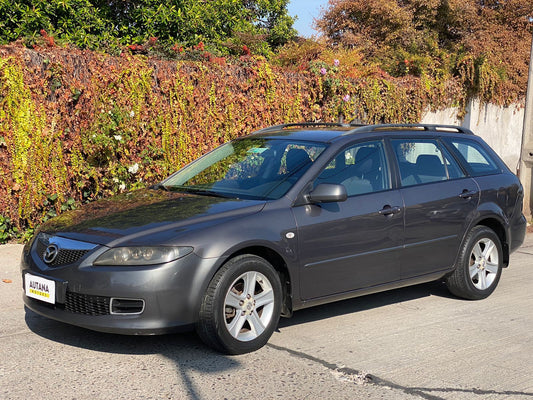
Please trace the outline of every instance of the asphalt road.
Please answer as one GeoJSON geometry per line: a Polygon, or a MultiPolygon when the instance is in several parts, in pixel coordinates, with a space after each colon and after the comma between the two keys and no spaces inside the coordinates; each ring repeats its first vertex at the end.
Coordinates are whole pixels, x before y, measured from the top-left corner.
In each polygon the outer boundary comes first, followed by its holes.
{"type": "Polygon", "coordinates": [[[340,302],[297,312],[292,319],[284,319],[266,347],[249,355],[226,357],[206,349],[194,333],[149,337],[133,337],[97,333],[48,320],[24,309],[18,265],[21,245],[0,245],[0,399],[323,399],[533,399],[533,278],[533,235],[529,234],[523,247],[512,255],[510,268],[504,271],[500,285],[492,296],[482,301],[465,301],[452,297],[441,283],[433,283],[340,302]]]}

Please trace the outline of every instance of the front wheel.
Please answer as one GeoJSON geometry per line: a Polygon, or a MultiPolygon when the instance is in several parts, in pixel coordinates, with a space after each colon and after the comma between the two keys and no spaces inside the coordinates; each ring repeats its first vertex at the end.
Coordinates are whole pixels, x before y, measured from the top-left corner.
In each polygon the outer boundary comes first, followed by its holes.
{"type": "Polygon", "coordinates": [[[267,342],[278,324],[281,309],[282,291],[279,276],[273,267],[263,258],[253,255],[241,255],[230,260],[216,273],[209,285],[203,299],[196,328],[198,334],[205,343],[219,351],[228,354],[241,354],[257,350],[267,342]]]}
{"type": "Polygon", "coordinates": [[[446,279],[446,283],[450,291],[457,296],[473,300],[483,299],[489,296],[495,289],[499,281],[502,270],[502,261],[503,257],[500,239],[492,229],[484,226],[476,226],[468,234],[461,249],[457,263],[454,272],[446,279]]]}

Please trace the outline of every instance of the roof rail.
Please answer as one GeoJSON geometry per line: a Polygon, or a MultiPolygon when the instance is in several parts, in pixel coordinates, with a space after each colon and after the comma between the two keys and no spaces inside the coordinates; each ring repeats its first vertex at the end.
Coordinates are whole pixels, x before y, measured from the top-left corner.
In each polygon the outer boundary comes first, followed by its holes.
{"type": "Polygon", "coordinates": [[[340,123],[316,122],[301,122],[299,123],[293,123],[281,124],[267,127],[256,131],[251,134],[263,133],[267,132],[276,131],[288,128],[297,127],[349,127],[352,125],[340,123]]]}
{"type": "Polygon", "coordinates": [[[452,125],[424,124],[379,124],[377,125],[369,125],[356,128],[345,133],[345,135],[354,133],[371,132],[383,131],[396,130],[425,131],[448,132],[456,132],[458,133],[474,135],[474,133],[469,129],[460,126],[452,125]]]}

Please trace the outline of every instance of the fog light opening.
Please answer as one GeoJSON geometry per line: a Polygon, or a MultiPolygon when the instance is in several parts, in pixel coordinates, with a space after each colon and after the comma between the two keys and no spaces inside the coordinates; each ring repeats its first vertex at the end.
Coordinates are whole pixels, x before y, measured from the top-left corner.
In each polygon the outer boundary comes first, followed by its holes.
{"type": "Polygon", "coordinates": [[[111,298],[110,307],[110,313],[114,315],[122,315],[126,314],[128,315],[137,314],[141,314],[144,310],[145,304],[144,300],[140,299],[131,299],[115,298],[111,298]]]}

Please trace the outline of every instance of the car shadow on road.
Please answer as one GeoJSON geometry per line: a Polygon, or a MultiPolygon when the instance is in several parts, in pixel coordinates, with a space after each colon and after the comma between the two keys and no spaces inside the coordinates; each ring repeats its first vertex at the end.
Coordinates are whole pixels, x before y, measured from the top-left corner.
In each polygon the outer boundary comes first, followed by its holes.
{"type": "Polygon", "coordinates": [[[127,355],[161,355],[172,361],[176,368],[178,376],[188,393],[189,398],[195,400],[201,399],[197,386],[192,378],[192,374],[212,375],[216,376],[225,372],[240,368],[241,364],[237,358],[224,356],[211,350],[203,344],[194,332],[151,336],[130,336],[97,332],[66,324],[43,317],[25,307],[25,320],[28,327],[33,333],[49,340],[70,346],[100,352],[127,355]]]}
{"type": "MultiPolygon", "coordinates": [[[[41,316],[26,308],[25,320],[28,327],[33,333],[52,341],[66,345],[98,352],[128,355],[152,355],[159,354],[172,361],[176,368],[178,377],[187,390],[189,397],[194,400],[199,400],[201,397],[192,375],[197,374],[218,376],[223,373],[241,368],[242,364],[237,357],[227,357],[211,350],[203,344],[194,332],[154,336],[129,336],[96,332],[52,320],[41,316]]],[[[279,328],[281,328],[371,309],[431,296],[455,299],[439,281],[355,298],[306,309],[296,312],[292,318],[280,320],[279,328]]]]}
{"type": "Polygon", "coordinates": [[[403,303],[425,297],[434,296],[461,301],[465,301],[456,297],[449,292],[443,282],[438,281],[372,294],[317,306],[297,311],[291,318],[284,318],[280,319],[279,328],[291,326],[333,317],[345,315],[399,303],[403,303]]]}

